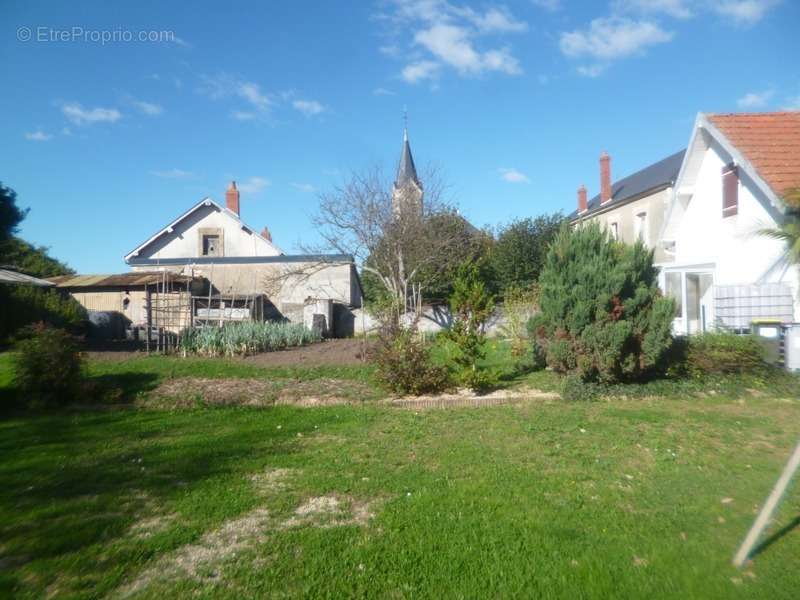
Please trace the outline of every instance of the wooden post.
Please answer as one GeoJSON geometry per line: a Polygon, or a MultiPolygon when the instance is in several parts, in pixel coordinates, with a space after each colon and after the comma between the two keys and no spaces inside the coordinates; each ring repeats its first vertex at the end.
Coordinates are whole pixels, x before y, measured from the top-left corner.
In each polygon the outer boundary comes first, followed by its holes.
{"type": "Polygon", "coordinates": [[[800,443],[798,443],[793,452],[781,475],[735,556],[733,562],[736,567],[741,568],[745,563],[779,503],[790,481],[800,465],[800,443]]]}
{"type": "Polygon", "coordinates": [[[148,355],[150,352],[150,341],[152,322],[152,315],[151,294],[150,287],[147,283],[145,286],[146,296],[146,325],[147,329],[146,334],[146,351],[148,355]]]}

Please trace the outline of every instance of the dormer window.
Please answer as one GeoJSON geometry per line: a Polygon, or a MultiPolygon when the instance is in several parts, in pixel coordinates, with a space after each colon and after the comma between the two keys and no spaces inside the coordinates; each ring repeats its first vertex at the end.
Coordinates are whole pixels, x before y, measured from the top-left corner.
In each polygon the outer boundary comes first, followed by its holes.
{"type": "Polygon", "coordinates": [[[723,218],[736,215],[738,212],[738,193],[739,183],[738,168],[733,164],[728,164],[722,168],[722,214],[723,218]]]}
{"type": "Polygon", "coordinates": [[[203,256],[219,256],[219,235],[203,235],[202,246],[202,252],[203,256]]]}

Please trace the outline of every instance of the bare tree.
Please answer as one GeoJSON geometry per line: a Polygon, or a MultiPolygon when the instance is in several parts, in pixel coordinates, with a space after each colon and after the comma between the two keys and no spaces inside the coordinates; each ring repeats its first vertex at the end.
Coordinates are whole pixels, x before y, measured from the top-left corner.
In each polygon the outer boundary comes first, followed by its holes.
{"type": "Polygon", "coordinates": [[[412,311],[418,312],[421,305],[422,289],[429,280],[453,270],[455,263],[463,260],[465,248],[477,244],[475,231],[444,198],[445,187],[435,169],[429,169],[422,183],[425,191],[424,201],[392,206],[392,185],[380,168],[373,167],[353,174],[348,179],[329,192],[320,195],[319,211],[312,220],[328,251],[352,256],[360,269],[375,276],[392,300],[397,316],[412,311]]]}

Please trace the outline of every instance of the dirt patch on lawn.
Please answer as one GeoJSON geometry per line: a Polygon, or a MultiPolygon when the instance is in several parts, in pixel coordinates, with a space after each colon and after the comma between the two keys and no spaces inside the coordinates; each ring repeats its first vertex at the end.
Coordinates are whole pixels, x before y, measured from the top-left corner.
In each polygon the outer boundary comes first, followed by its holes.
{"type": "Polygon", "coordinates": [[[113,596],[123,598],[128,597],[141,591],[156,581],[188,577],[198,581],[218,579],[219,575],[218,569],[221,563],[234,557],[239,552],[253,546],[263,539],[269,527],[269,514],[266,509],[260,507],[238,518],[227,521],[218,528],[203,535],[196,543],[185,545],[173,554],[159,561],[152,567],[144,571],[132,582],[118,590],[113,596]]]}
{"type": "Polygon", "coordinates": [[[181,408],[188,408],[202,406],[256,406],[265,407],[281,405],[310,406],[320,406],[350,404],[357,404],[376,395],[373,389],[361,382],[326,378],[303,381],[295,379],[284,379],[276,380],[231,378],[227,379],[193,378],[168,379],[150,393],[146,399],[139,401],[142,406],[181,408]]]}
{"type": "Polygon", "coordinates": [[[453,393],[434,395],[409,396],[387,400],[387,405],[410,409],[469,407],[479,407],[509,404],[517,404],[529,401],[550,401],[559,399],[560,395],[556,393],[546,392],[533,388],[523,387],[519,388],[498,390],[484,395],[477,395],[469,389],[463,389],[453,393]]]}
{"type": "Polygon", "coordinates": [[[373,344],[360,339],[333,339],[301,347],[271,352],[262,353],[238,359],[246,363],[261,366],[336,366],[361,365],[366,361],[366,357],[373,344]]]}
{"type": "MultiPolygon", "coordinates": [[[[363,502],[346,495],[331,494],[307,499],[299,505],[289,517],[279,522],[273,519],[265,506],[260,506],[236,518],[225,521],[218,527],[206,533],[196,542],[182,546],[174,552],[163,557],[128,583],[117,589],[111,597],[125,598],[143,591],[155,583],[186,579],[212,584],[222,579],[224,564],[235,559],[238,554],[254,548],[265,541],[272,532],[305,526],[324,528],[352,525],[365,526],[374,515],[370,507],[377,501],[363,502]]],[[[292,476],[297,472],[292,469],[279,468],[266,470],[251,476],[257,492],[264,496],[290,489],[292,476]]],[[[148,529],[151,524],[162,523],[155,518],[138,523],[142,529],[148,529]]]]}
{"type": "Polygon", "coordinates": [[[374,515],[370,508],[373,502],[360,502],[348,496],[327,495],[327,496],[312,497],[296,508],[293,516],[283,522],[282,527],[287,528],[305,525],[326,528],[349,525],[364,526],[374,515]]]}

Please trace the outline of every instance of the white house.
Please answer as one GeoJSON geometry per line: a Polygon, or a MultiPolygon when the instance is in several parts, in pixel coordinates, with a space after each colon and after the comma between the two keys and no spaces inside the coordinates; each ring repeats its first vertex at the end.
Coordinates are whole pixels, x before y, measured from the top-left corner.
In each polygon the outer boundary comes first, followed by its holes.
{"type": "Polygon", "coordinates": [[[800,111],[751,114],[699,114],[674,187],[658,242],[666,259],[660,263],[662,289],[676,300],[680,310],[673,326],[676,332],[690,334],[720,327],[737,331],[748,331],[753,320],[800,321],[798,267],[788,264],[786,244],[758,234],[759,229],[776,227],[783,222],[787,208],[783,198],[787,191],[800,186],[800,111]]]}
{"type": "Polygon", "coordinates": [[[584,184],[578,188],[577,210],[567,217],[573,226],[589,222],[595,222],[608,231],[614,239],[630,244],[640,241],[649,248],[653,248],[656,262],[668,260],[660,247],[656,245],[658,235],[663,225],[663,220],[684,155],[684,151],[679,151],[618,180],[611,182],[611,157],[604,151],[600,157],[600,192],[587,202],[587,190],[584,184]]]}
{"type": "MultiPolygon", "coordinates": [[[[308,321],[312,313],[326,314],[326,327],[332,334],[349,334],[347,322],[350,309],[361,306],[361,286],[352,257],[343,255],[286,255],[273,241],[266,227],[260,234],[242,221],[239,214],[239,192],[233,181],[226,193],[226,205],[222,206],[210,198],[204,198],[146,240],[125,256],[126,263],[136,272],[164,271],[206,280],[208,291],[199,295],[195,304],[202,304],[202,316],[235,314],[253,306],[257,306],[257,318],[284,318],[294,321],[308,321]]],[[[193,317],[198,318],[198,309],[195,305],[193,317]]]]}

